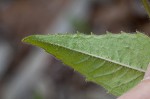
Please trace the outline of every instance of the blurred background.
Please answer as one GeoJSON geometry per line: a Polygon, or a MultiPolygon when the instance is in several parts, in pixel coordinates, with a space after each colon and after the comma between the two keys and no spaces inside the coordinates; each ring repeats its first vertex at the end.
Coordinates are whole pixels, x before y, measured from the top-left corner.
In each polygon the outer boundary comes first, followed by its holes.
{"type": "Polygon", "coordinates": [[[140,0],[0,0],[0,99],[115,99],[116,97],[107,93],[102,87],[91,82],[86,82],[84,77],[77,72],[62,63],[49,54],[38,48],[22,43],[21,39],[28,35],[37,34],[43,34],[66,33],[75,33],[78,31],[86,34],[90,34],[92,32],[97,35],[106,33],[108,31],[114,33],[118,33],[121,31],[129,32],[132,33],[136,31],[142,31],[143,33],[150,34],[150,22],[140,0]]]}

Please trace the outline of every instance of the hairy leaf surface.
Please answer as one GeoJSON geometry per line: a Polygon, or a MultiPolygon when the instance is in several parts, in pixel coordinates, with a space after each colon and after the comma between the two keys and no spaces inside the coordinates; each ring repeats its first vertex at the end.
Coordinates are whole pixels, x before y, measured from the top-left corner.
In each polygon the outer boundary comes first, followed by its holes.
{"type": "Polygon", "coordinates": [[[95,35],[73,34],[66,34],[44,35],[36,35],[30,36],[24,39],[23,41],[40,47],[42,48],[49,53],[53,55],[85,76],[88,81],[92,81],[103,86],[105,88],[111,93],[117,96],[119,96],[133,87],[141,81],[143,77],[149,62],[150,62],[150,41],[149,37],[141,33],[131,34],[126,33],[116,34],[112,34],[108,33],[110,34],[100,35],[101,36],[95,35]]]}

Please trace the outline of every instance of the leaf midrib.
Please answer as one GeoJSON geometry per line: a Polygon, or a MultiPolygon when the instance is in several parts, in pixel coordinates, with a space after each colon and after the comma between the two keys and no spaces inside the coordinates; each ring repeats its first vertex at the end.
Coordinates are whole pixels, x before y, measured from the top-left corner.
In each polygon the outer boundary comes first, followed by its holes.
{"type": "MultiPolygon", "coordinates": [[[[116,64],[120,65],[124,67],[132,69],[138,71],[145,73],[147,71],[137,68],[133,67],[129,65],[121,63],[108,59],[107,59],[103,57],[98,56],[88,53],[81,51],[69,48],[70,47],[63,46],[58,44],[47,42],[41,42],[44,43],[49,44],[60,47],[73,51],[83,54],[93,57],[104,60],[105,61],[106,61],[116,64]]],[[[42,41],[38,40],[36,40],[40,42],[42,41]]]]}

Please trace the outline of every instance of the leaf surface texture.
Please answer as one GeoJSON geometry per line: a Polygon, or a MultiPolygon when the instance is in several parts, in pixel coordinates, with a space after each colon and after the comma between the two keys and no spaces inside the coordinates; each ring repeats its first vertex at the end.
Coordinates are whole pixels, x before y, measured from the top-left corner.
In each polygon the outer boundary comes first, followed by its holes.
{"type": "Polygon", "coordinates": [[[27,37],[23,40],[25,42],[42,48],[47,52],[53,55],[64,63],[71,67],[85,76],[88,81],[92,81],[98,84],[99,84],[105,88],[111,93],[117,96],[121,95],[133,87],[140,82],[143,78],[145,72],[150,61],[150,41],[149,37],[141,33],[131,34],[127,33],[115,34],[108,33],[110,34],[100,35],[95,35],[73,34],[66,34],[44,35],[35,35],[27,37]]]}

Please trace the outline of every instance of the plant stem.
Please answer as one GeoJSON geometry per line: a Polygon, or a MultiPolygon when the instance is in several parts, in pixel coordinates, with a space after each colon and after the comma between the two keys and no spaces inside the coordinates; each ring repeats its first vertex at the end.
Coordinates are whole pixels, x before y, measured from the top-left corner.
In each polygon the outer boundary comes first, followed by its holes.
{"type": "Polygon", "coordinates": [[[142,2],[144,6],[146,11],[147,11],[149,17],[150,19],[150,6],[148,0],[142,0],[142,2]]]}

